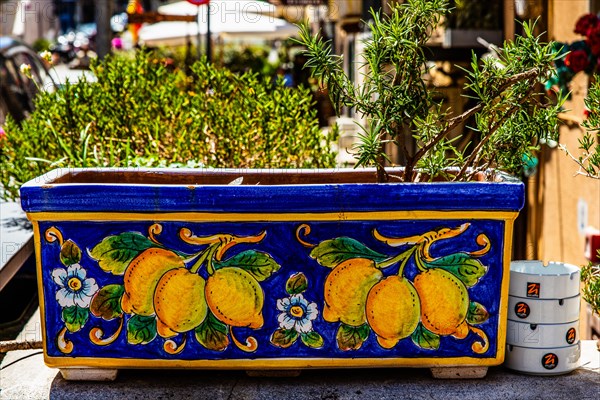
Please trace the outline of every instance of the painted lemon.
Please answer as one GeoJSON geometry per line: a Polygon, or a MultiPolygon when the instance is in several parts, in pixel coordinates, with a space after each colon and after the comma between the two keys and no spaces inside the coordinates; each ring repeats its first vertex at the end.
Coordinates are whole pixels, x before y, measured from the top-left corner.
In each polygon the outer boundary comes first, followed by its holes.
{"type": "Polygon", "coordinates": [[[324,286],[324,295],[325,303],[323,311],[323,318],[329,322],[335,322],[340,321],[347,325],[354,326],[360,326],[366,322],[365,307],[368,294],[372,287],[383,278],[382,272],[376,268],[374,261],[362,258],[353,258],[345,261],[336,266],[329,274],[326,279],[324,286]]]}
{"type": "Polygon", "coordinates": [[[167,338],[193,329],[200,325],[206,317],[208,309],[205,298],[205,280],[197,274],[191,272],[185,268],[178,268],[167,272],[159,279],[154,295],[154,306],[157,317],[157,329],[160,336],[167,338]]]}
{"type": "Polygon", "coordinates": [[[392,275],[375,284],[368,294],[366,306],[366,315],[369,325],[377,335],[378,342],[384,348],[392,348],[402,339],[408,337],[415,331],[420,319],[420,301],[416,289],[408,279],[397,275],[392,275]]]}
{"type": "Polygon", "coordinates": [[[453,274],[445,270],[438,268],[433,268],[418,274],[414,280],[414,285],[420,298],[421,306],[421,320],[425,328],[434,333],[441,335],[452,335],[458,338],[464,338],[468,333],[468,326],[466,320],[469,304],[469,297],[467,289],[463,282],[453,274]]]}
{"type": "Polygon", "coordinates": [[[262,327],[264,322],[262,313],[262,309],[264,302],[264,293],[258,281],[249,273],[242,268],[234,267],[227,267],[216,270],[207,280],[205,291],[206,300],[209,308],[216,318],[228,325],[239,327],[247,327],[255,329],[262,327]]]}
{"type": "Polygon", "coordinates": [[[168,271],[177,268],[181,268],[185,267],[183,260],[172,251],[159,248],[151,248],[144,251],[135,258],[132,261],[125,271],[124,276],[124,293],[121,302],[121,306],[124,312],[129,314],[133,313],[144,316],[151,316],[155,314],[153,303],[154,292],[160,278],[168,271]]]}

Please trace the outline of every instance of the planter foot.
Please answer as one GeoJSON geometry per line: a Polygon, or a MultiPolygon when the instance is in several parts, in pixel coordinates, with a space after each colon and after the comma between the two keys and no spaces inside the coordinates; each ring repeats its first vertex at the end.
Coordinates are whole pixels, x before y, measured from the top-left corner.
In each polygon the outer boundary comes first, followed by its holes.
{"type": "Polygon", "coordinates": [[[275,377],[275,378],[279,377],[283,378],[290,377],[297,377],[301,375],[301,370],[291,369],[293,370],[246,370],[246,374],[250,377],[275,377]]]}
{"type": "Polygon", "coordinates": [[[483,378],[486,376],[488,368],[486,367],[432,367],[430,369],[432,374],[434,378],[439,379],[466,379],[483,378]]]}
{"type": "Polygon", "coordinates": [[[60,368],[60,372],[62,376],[65,380],[72,381],[113,381],[117,378],[118,369],[85,368],[60,368]]]}

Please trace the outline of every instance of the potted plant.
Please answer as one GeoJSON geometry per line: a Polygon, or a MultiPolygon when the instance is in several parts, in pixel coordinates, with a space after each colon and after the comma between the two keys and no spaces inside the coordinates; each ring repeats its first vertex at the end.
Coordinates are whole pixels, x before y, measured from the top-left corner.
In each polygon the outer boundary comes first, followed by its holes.
{"type": "Polygon", "coordinates": [[[389,17],[373,12],[372,35],[365,46],[366,83],[356,87],[343,72],[340,60],[323,41],[303,27],[302,36],[314,75],[327,87],[336,108],[352,107],[366,118],[357,152],[360,169],[257,170],[253,169],[69,169],[55,170],[20,187],[22,204],[34,226],[47,364],[60,368],[68,378],[93,371],[87,378],[113,377],[115,369],[146,367],[252,369],[270,370],[337,367],[398,366],[431,367],[436,376],[484,376],[488,366],[503,362],[506,332],[508,280],[513,222],[523,204],[523,184],[496,168],[518,173],[524,156],[543,137],[554,135],[558,105],[545,106],[535,86],[550,72],[552,49],[531,34],[531,25],[524,25],[525,36],[505,45],[497,59],[473,60],[467,87],[480,104],[456,118],[446,119],[422,79],[427,61],[422,49],[447,7],[445,0],[413,0],[393,6],[389,17]],[[468,117],[473,117],[481,136],[469,153],[456,149],[446,133],[468,117]],[[403,168],[386,167],[385,144],[399,144],[406,162],[403,168]],[[403,144],[414,136],[419,147],[411,154],[403,144]]]}

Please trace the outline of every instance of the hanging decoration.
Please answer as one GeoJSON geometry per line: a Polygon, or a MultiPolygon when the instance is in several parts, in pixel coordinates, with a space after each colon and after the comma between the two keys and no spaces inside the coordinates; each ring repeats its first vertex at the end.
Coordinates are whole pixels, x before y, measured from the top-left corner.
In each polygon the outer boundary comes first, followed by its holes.
{"type": "MultiPolygon", "coordinates": [[[[143,6],[141,0],[129,0],[126,10],[127,14],[140,14],[144,12],[143,6]]],[[[128,28],[132,36],[132,40],[134,44],[138,44],[139,37],[138,33],[142,26],[142,23],[130,23],[128,28]]]]}

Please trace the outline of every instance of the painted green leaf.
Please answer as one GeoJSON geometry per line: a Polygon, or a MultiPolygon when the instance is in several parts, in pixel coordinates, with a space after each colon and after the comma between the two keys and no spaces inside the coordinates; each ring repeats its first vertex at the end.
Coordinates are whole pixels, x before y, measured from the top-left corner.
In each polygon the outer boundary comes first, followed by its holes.
{"type": "Polygon", "coordinates": [[[151,241],[140,233],[132,232],[126,232],[113,236],[109,236],[104,239],[90,251],[91,257],[98,261],[100,266],[104,271],[112,273],[116,275],[122,275],[129,264],[135,257],[145,250],[152,247],[156,247],[156,244],[151,241]]]}
{"type": "Polygon", "coordinates": [[[80,262],[82,253],[79,247],[73,241],[69,239],[69,240],[65,241],[61,247],[60,258],[61,262],[66,266],[69,266],[80,262]]]}
{"type": "Polygon", "coordinates": [[[253,250],[249,250],[240,253],[224,261],[215,261],[214,265],[216,269],[227,267],[238,267],[243,269],[250,273],[258,281],[263,281],[270,277],[274,273],[279,270],[281,266],[267,253],[253,250]]]}
{"type": "Polygon", "coordinates": [[[428,350],[437,350],[440,345],[440,336],[428,330],[420,322],[417,327],[411,336],[413,343],[421,348],[428,350]]]}
{"type": "Polygon", "coordinates": [[[286,289],[287,293],[291,295],[303,293],[308,287],[308,281],[305,275],[301,272],[293,275],[287,280],[286,285],[286,289]]]}
{"type": "Polygon", "coordinates": [[[323,338],[318,332],[314,331],[309,331],[311,332],[301,334],[301,339],[304,344],[309,347],[314,348],[319,348],[323,347],[324,343],[324,339],[323,338]]]}
{"type": "Polygon", "coordinates": [[[228,326],[219,321],[210,311],[202,324],[195,329],[195,336],[197,341],[208,350],[219,351],[223,351],[229,346],[228,330],[228,326]]]}
{"type": "Polygon", "coordinates": [[[282,329],[280,328],[273,332],[270,339],[271,343],[275,346],[282,348],[288,348],[297,341],[298,335],[297,331],[293,329],[282,329]]]}
{"type": "Polygon", "coordinates": [[[358,350],[367,339],[369,335],[370,331],[370,327],[366,324],[357,327],[351,326],[341,323],[338,329],[336,337],[338,346],[342,351],[358,350]]]}
{"type": "Polygon", "coordinates": [[[155,316],[142,316],[134,314],[128,321],[127,326],[127,339],[128,343],[136,345],[137,344],[145,344],[149,343],[157,337],[157,328],[155,316]]]}
{"type": "Polygon", "coordinates": [[[457,277],[468,287],[474,286],[483,275],[487,272],[487,268],[478,260],[472,257],[467,253],[461,252],[438,258],[433,260],[434,261],[421,260],[427,268],[441,268],[453,274],[457,277]]]}
{"type": "Polygon", "coordinates": [[[90,310],[93,315],[97,317],[100,317],[106,320],[111,320],[120,317],[123,312],[121,308],[121,298],[124,292],[124,285],[112,284],[102,287],[94,296],[90,306],[90,310]]]}
{"type": "Polygon", "coordinates": [[[65,325],[70,332],[76,332],[80,330],[85,324],[89,318],[89,310],[86,308],[82,308],[76,305],[75,306],[67,307],[63,308],[62,313],[62,319],[65,323],[65,325]]]}
{"type": "Polygon", "coordinates": [[[319,264],[323,266],[332,268],[344,261],[355,258],[364,258],[379,262],[386,260],[388,257],[385,255],[372,250],[357,240],[347,237],[340,237],[333,239],[323,241],[312,250],[310,254],[312,258],[316,259],[319,264]]]}
{"type": "Polygon", "coordinates": [[[472,301],[471,301],[469,305],[468,313],[466,318],[468,323],[474,325],[480,324],[488,320],[490,315],[486,309],[482,304],[472,301]]]}

